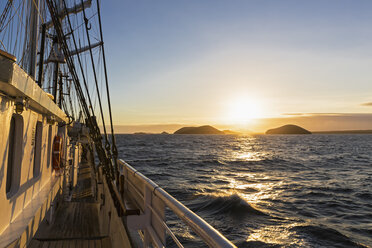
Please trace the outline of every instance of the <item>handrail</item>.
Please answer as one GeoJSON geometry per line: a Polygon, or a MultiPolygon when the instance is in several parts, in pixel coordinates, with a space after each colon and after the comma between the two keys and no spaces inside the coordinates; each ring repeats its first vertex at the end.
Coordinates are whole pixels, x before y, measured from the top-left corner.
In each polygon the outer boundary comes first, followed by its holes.
{"type": "Polygon", "coordinates": [[[122,166],[126,169],[134,174],[131,176],[138,178],[147,185],[153,193],[157,197],[171,210],[199,236],[205,243],[211,247],[237,247],[224,237],[220,232],[215,229],[200,217],[193,212],[169,194],[159,186],[151,180],[135,169],[123,160],[118,158],[118,164],[122,166]]]}
{"type": "MultiPolygon", "coordinates": [[[[149,207],[154,215],[169,234],[173,240],[177,245],[178,247],[183,248],[183,246],[174,234],[166,224],[163,220],[154,209],[150,206],[149,207]]],[[[139,193],[137,189],[134,188],[134,190],[138,193],[139,193]]],[[[133,185],[130,181],[129,183],[133,186],[133,185]]]]}

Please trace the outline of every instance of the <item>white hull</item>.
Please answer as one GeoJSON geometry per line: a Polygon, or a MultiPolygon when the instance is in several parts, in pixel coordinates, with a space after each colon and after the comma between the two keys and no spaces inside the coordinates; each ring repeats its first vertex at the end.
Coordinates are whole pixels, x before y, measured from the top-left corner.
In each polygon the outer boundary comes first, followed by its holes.
{"type": "MultiPolygon", "coordinates": [[[[0,247],[17,245],[23,248],[36,231],[38,226],[47,214],[56,196],[61,193],[61,189],[64,183],[63,177],[52,168],[52,145],[53,139],[57,133],[65,137],[67,136],[67,126],[58,127],[58,123],[69,121],[65,114],[31,78],[13,61],[8,57],[0,55],[0,152],[1,156],[0,175],[0,247]],[[11,142],[11,123],[12,117],[16,117],[18,122],[15,130],[18,141],[14,143],[14,160],[11,166],[9,160],[9,147],[11,142]],[[16,113],[14,105],[18,102],[24,103],[23,113],[16,113]],[[11,182],[9,187],[9,174],[11,178],[11,182]],[[37,172],[33,171],[36,165],[37,172]],[[36,151],[38,155],[34,156],[36,151]]],[[[76,171],[79,160],[79,145],[69,144],[67,138],[63,150],[63,161],[71,161],[71,175],[75,175],[70,177],[76,184],[76,171]]]]}

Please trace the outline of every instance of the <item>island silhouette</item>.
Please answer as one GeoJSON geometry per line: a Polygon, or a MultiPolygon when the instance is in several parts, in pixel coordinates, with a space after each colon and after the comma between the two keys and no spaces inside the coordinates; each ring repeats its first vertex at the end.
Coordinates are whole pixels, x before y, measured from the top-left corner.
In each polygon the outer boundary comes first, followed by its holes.
{"type": "Polygon", "coordinates": [[[311,132],[303,128],[296,125],[289,124],[276,128],[267,130],[265,134],[311,134],[311,132]]]}
{"type": "Polygon", "coordinates": [[[214,134],[221,135],[225,134],[224,132],[217,129],[209,125],[203,125],[205,126],[193,127],[183,127],[174,132],[174,134],[214,134]]]}

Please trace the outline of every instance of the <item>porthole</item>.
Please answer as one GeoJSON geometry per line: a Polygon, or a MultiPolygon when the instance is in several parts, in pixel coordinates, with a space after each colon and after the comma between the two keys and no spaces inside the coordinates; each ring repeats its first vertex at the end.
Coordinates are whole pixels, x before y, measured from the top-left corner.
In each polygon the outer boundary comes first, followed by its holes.
{"type": "Polygon", "coordinates": [[[40,122],[38,121],[35,128],[34,145],[34,158],[33,171],[33,175],[34,177],[38,177],[40,175],[41,163],[41,158],[42,142],[42,138],[43,126],[42,122],[40,122]]]}
{"type": "Polygon", "coordinates": [[[51,158],[52,142],[52,125],[49,125],[48,132],[48,142],[47,146],[48,144],[47,151],[47,168],[49,168],[51,163],[51,158]]]}
{"type": "Polygon", "coordinates": [[[22,116],[18,114],[14,114],[11,119],[9,131],[8,142],[8,158],[7,165],[6,188],[6,193],[8,198],[14,195],[17,191],[19,187],[19,184],[21,172],[21,166],[23,154],[23,125],[24,125],[22,116]]]}

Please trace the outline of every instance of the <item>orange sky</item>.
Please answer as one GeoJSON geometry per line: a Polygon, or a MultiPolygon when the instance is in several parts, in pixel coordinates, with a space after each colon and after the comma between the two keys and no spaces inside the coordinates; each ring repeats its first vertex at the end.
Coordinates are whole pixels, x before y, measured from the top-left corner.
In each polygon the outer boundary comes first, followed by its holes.
{"type": "MultiPolygon", "coordinates": [[[[261,1],[232,1],[193,0],[189,1],[149,1],[145,3],[117,1],[114,8],[103,9],[103,14],[111,92],[110,90],[114,122],[122,132],[144,131],[149,132],[172,131],[179,126],[208,125],[224,128],[262,132],[269,128],[289,123],[296,124],[313,131],[327,130],[370,129],[372,106],[372,77],[371,66],[372,62],[371,1],[353,1],[341,0],[336,2],[319,0],[307,1],[261,1]],[[323,113],[289,116],[282,113],[323,113]],[[169,127],[168,123],[178,123],[179,125],[169,127]],[[111,23],[120,23],[114,29],[111,23]]],[[[93,107],[97,108],[96,100],[93,107]]]]}

